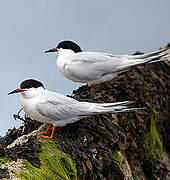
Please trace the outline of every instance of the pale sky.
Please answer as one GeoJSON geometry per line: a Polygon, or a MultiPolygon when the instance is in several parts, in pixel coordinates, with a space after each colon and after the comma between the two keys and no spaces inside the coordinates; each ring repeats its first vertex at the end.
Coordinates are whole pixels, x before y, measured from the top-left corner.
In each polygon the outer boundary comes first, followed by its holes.
{"type": "Polygon", "coordinates": [[[18,88],[22,81],[29,78],[34,78],[39,80],[44,84],[47,89],[64,94],[71,94],[73,89],[78,88],[81,84],[75,83],[65,79],[56,68],[56,62],[57,54],[53,53],[44,55],[43,51],[54,47],[62,40],[72,40],[78,43],[84,51],[93,51],[106,52],[114,54],[131,54],[138,50],[148,52],[155,50],[166,45],[170,42],[170,0],[144,0],[140,1],[132,0],[127,1],[123,0],[108,0],[104,1],[94,0],[88,0],[84,1],[76,0],[17,0],[13,1],[7,0],[0,3],[0,20],[1,24],[0,31],[0,47],[1,51],[0,56],[1,63],[0,70],[1,75],[0,102],[1,111],[0,126],[0,135],[4,135],[8,128],[19,127],[20,123],[13,119],[12,114],[17,112],[21,106],[19,94],[8,96],[8,92],[18,88]]]}

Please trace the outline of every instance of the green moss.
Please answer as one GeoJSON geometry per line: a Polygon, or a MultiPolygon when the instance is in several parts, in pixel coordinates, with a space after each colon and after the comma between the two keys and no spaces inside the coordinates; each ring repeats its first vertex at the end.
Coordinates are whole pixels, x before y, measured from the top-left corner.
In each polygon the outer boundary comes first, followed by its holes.
{"type": "Polygon", "coordinates": [[[150,130],[148,138],[148,145],[146,147],[149,152],[148,156],[147,154],[147,159],[149,159],[153,157],[155,157],[159,159],[160,161],[162,157],[162,155],[163,149],[162,144],[159,138],[156,128],[156,114],[155,109],[152,109],[151,113],[150,114],[150,130]],[[159,155],[156,154],[156,151],[159,150],[159,155]]]}
{"type": "Polygon", "coordinates": [[[132,174],[132,176],[134,180],[138,180],[138,173],[135,171],[133,171],[132,174]]]}
{"type": "Polygon", "coordinates": [[[117,151],[113,151],[112,153],[112,157],[113,157],[115,163],[121,168],[122,166],[122,164],[120,156],[118,152],[117,151]]]}
{"type": "Polygon", "coordinates": [[[44,180],[57,180],[55,179],[64,180],[76,180],[77,178],[76,172],[77,173],[75,165],[72,161],[72,159],[66,154],[61,151],[59,151],[57,145],[52,141],[54,140],[41,140],[40,142],[42,146],[42,151],[40,154],[40,158],[41,164],[40,168],[37,168],[32,165],[27,161],[26,161],[23,163],[25,168],[22,169],[22,172],[19,173],[15,171],[13,171],[15,175],[19,178],[26,180],[37,180],[35,179],[44,180]]]}
{"type": "Polygon", "coordinates": [[[3,163],[8,163],[13,160],[11,160],[11,159],[5,156],[1,157],[0,158],[0,165],[3,163]]]}

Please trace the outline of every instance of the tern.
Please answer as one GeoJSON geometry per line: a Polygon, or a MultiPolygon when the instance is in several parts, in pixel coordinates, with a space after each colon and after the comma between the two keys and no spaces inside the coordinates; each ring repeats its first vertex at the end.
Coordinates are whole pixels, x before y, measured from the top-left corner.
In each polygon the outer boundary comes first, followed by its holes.
{"type": "Polygon", "coordinates": [[[94,84],[98,84],[109,81],[115,78],[120,74],[133,68],[139,65],[160,61],[164,59],[167,55],[165,51],[169,48],[164,48],[164,49],[149,53],[140,55],[114,55],[105,53],[95,52],[83,52],[79,45],[71,41],[63,41],[58,44],[56,48],[53,48],[46,51],[44,53],[54,52],[58,52],[59,54],[57,60],[57,66],[62,74],[67,78],[75,82],[83,83],[87,83],[89,86],[94,84]]]}
{"type": "Polygon", "coordinates": [[[37,121],[50,124],[47,130],[38,134],[39,136],[44,134],[48,134],[51,127],[53,126],[51,136],[41,136],[45,138],[52,139],[55,131],[55,127],[62,127],[68,124],[73,123],[81,119],[92,115],[110,113],[123,112],[134,111],[140,108],[128,108],[128,105],[132,103],[131,101],[127,101],[111,103],[98,103],[80,102],[74,99],[55,92],[50,91],[46,90],[44,86],[40,81],[32,79],[27,79],[29,80],[25,80],[21,83],[19,88],[9,93],[8,95],[16,93],[21,93],[21,103],[24,110],[26,114],[30,116],[33,119],[37,121]]]}

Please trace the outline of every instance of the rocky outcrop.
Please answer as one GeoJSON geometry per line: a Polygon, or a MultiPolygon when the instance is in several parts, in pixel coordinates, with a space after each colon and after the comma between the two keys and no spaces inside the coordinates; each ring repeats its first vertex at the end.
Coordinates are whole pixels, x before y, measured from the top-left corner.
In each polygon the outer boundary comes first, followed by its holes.
{"type": "Polygon", "coordinates": [[[109,114],[92,116],[62,128],[56,128],[55,137],[53,140],[47,140],[37,137],[37,132],[30,133],[42,124],[33,121],[26,117],[24,119],[24,125],[18,129],[10,130],[5,137],[0,139],[0,178],[17,179],[85,179],[93,180],[94,179],[111,180],[136,179],[170,179],[169,169],[170,171],[170,126],[169,101],[170,66],[169,62],[165,61],[138,67],[129,72],[123,74],[118,78],[109,82],[89,88],[86,86],[81,87],[73,92],[72,97],[81,101],[100,102],[111,102],[129,100],[134,102],[132,107],[146,107],[146,109],[134,112],[113,114],[109,114]]]}

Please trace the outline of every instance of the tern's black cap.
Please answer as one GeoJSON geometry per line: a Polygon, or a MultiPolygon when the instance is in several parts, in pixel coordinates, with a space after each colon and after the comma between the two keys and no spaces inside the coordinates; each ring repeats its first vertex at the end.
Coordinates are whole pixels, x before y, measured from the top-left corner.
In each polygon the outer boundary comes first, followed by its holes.
{"type": "Polygon", "coordinates": [[[71,41],[63,41],[59,43],[56,48],[60,49],[61,48],[66,49],[70,49],[76,53],[78,52],[82,52],[81,48],[80,47],[80,46],[75,43],[71,41]]]}
{"type": "Polygon", "coordinates": [[[29,79],[24,81],[20,84],[20,88],[23,89],[35,88],[42,87],[45,89],[43,84],[39,81],[33,79],[29,79]]]}

